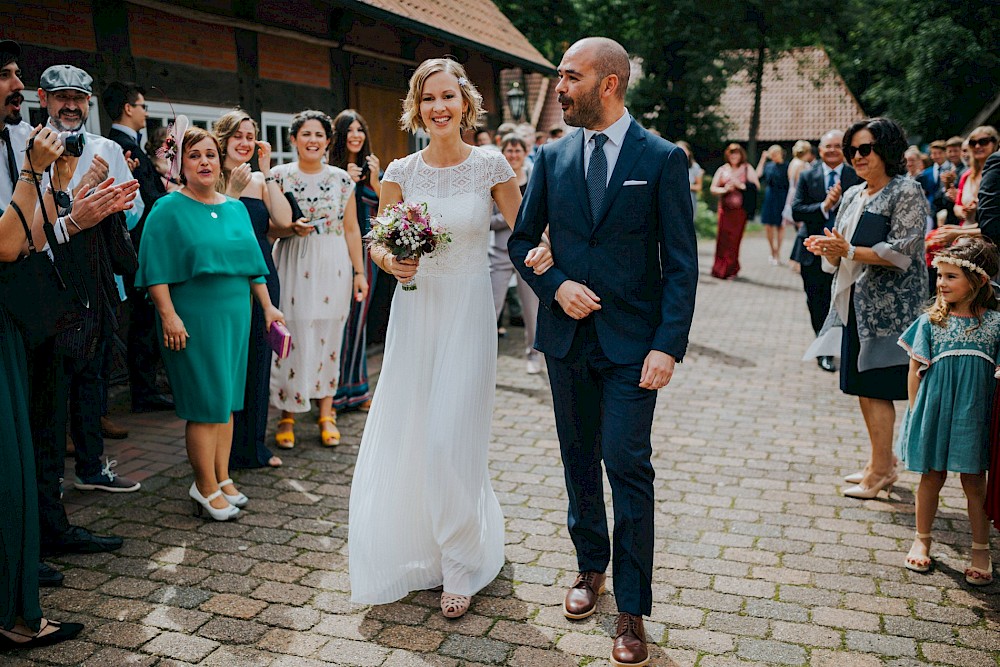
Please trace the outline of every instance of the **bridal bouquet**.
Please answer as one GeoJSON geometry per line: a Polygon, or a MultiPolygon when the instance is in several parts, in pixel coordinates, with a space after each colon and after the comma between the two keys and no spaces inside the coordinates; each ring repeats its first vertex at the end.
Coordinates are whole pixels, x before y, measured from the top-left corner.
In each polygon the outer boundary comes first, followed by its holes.
{"type": "MultiPolygon", "coordinates": [[[[434,226],[426,203],[399,202],[383,214],[371,219],[371,231],[364,237],[368,242],[383,247],[395,257],[401,259],[413,259],[431,253],[441,245],[451,242],[451,235],[439,226],[434,226]]],[[[404,291],[416,290],[415,280],[402,285],[404,291]]]]}

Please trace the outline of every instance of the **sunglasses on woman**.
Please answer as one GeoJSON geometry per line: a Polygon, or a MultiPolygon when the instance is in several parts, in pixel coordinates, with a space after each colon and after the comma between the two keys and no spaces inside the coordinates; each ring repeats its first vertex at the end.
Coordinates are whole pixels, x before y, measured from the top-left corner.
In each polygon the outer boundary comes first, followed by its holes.
{"type": "Polygon", "coordinates": [[[853,161],[854,157],[858,154],[863,157],[867,157],[871,155],[875,145],[875,143],[866,143],[855,146],[850,146],[846,148],[845,152],[849,161],[853,161]]]}
{"type": "Polygon", "coordinates": [[[986,147],[991,144],[995,143],[995,139],[988,137],[977,139],[969,139],[968,144],[970,148],[982,147],[986,147]]]}

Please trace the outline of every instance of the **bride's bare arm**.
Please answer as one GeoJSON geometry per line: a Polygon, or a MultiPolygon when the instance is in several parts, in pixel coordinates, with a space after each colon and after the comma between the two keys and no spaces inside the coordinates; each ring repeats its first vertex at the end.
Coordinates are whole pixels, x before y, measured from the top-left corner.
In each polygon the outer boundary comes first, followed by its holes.
{"type": "Polygon", "coordinates": [[[492,188],[491,192],[498,209],[503,216],[510,229],[514,227],[522,198],[517,182],[517,178],[512,178],[507,181],[497,184],[492,188]]]}

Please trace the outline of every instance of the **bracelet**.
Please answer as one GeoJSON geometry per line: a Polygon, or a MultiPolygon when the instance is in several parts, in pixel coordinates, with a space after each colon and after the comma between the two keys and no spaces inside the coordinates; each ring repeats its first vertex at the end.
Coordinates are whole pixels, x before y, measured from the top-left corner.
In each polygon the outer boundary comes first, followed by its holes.
{"type": "Polygon", "coordinates": [[[353,273],[354,276],[358,276],[363,275],[363,273],[356,270],[354,270],[353,273]]]}
{"type": "Polygon", "coordinates": [[[39,179],[43,176],[43,172],[36,172],[29,168],[22,168],[20,171],[21,174],[39,179]]]}
{"type": "Polygon", "coordinates": [[[77,230],[82,232],[83,230],[75,220],[76,219],[73,219],[71,214],[66,214],[68,215],[64,216],[69,222],[71,224],[75,227],[77,228],[77,230]]]}
{"type": "Polygon", "coordinates": [[[271,182],[276,182],[276,177],[272,176],[268,176],[264,178],[264,179],[266,183],[271,182]]]}
{"type": "Polygon", "coordinates": [[[26,183],[30,185],[36,185],[39,181],[32,177],[25,175],[22,171],[22,174],[18,177],[18,181],[26,183]]]}

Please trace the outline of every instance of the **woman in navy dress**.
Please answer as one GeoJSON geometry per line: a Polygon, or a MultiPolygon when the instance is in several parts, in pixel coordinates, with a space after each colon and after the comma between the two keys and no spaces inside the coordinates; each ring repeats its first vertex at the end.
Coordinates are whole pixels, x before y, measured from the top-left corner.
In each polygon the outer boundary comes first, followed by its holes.
{"type": "MultiPolygon", "coordinates": [[[[358,221],[363,236],[370,230],[370,217],[375,215],[381,190],[379,159],[371,151],[368,127],[363,117],[355,110],[348,109],[341,112],[333,121],[334,129],[330,152],[330,164],[345,170],[355,183],[355,197],[358,221]]],[[[368,381],[366,346],[366,321],[375,291],[376,269],[370,258],[366,257],[365,270],[370,290],[363,301],[352,301],[351,310],[345,326],[340,361],[340,381],[333,402],[335,412],[356,409],[367,412],[372,401],[368,381]]]]}
{"type": "Polygon", "coordinates": [[[765,227],[771,255],[770,263],[777,266],[780,262],[780,254],[784,227],[783,212],[789,190],[788,168],[784,160],[784,152],[780,145],[772,145],[761,156],[757,169],[757,174],[765,188],[761,217],[761,221],[765,227]]]}
{"type": "MultiPolygon", "coordinates": [[[[240,200],[247,209],[257,241],[269,272],[265,280],[272,304],[279,308],[280,287],[271,252],[270,229],[287,229],[292,223],[291,207],[271,173],[271,145],[257,139],[259,132],[258,124],[240,108],[224,114],[215,124],[214,131],[224,152],[223,175],[218,188],[227,195],[240,200]],[[260,171],[252,172],[249,161],[257,151],[260,171]]],[[[272,351],[265,339],[265,322],[262,308],[255,300],[252,308],[244,409],[234,413],[234,431],[230,462],[231,468],[279,467],[283,463],[265,444],[268,413],[270,371],[272,351]]]]}

